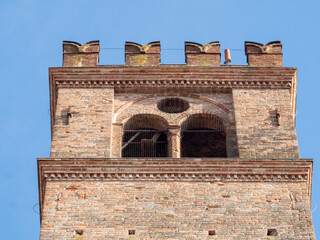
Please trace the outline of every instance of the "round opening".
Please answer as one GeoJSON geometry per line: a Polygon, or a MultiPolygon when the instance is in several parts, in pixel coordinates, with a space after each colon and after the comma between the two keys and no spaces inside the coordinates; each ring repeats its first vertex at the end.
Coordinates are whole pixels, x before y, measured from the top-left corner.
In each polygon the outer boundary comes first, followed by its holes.
{"type": "Polygon", "coordinates": [[[168,113],[180,113],[186,111],[189,107],[189,103],[186,101],[182,99],[178,98],[168,98],[160,101],[157,106],[159,110],[168,113]]]}

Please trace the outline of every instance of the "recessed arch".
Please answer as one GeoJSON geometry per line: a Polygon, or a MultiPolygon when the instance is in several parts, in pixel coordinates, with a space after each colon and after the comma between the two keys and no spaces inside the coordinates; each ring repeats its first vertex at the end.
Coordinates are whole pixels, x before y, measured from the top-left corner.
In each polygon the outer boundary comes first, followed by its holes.
{"type": "Polygon", "coordinates": [[[122,156],[123,157],[137,158],[142,157],[168,157],[168,140],[167,136],[168,122],[163,118],[157,115],[151,114],[137,114],[130,118],[124,125],[121,148],[122,156]]]}
{"type": "MultiPolygon", "coordinates": [[[[115,111],[113,119],[113,123],[124,123],[133,116],[137,114],[147,114],[149,113],[159,115],[166,119],[167,114],[157,110],[157,109],[151,112],[150,111],[142,110],[139,112],[125,111],[133,105],[145,100],[153,98],[181,97],[186,98],[198,99],[211,104],[215,106],[221,113],[221,118],[224,120],[225,124],[231,124],[235,123],[234,116],[228,108],[222,104],[210,98],[194,94],[160,94],[162,95],[156,94],[150,94],[136,99],[128,102],[120,107],[115,111]]],[[[195,114],[196,112],[189,113],[180,113],[183,117],[179,123],[174,123],[180,125],[185,119],[192,114],[195,114]]],[[[214,114],[209,110],[204,111],[196,113],[204,113],[204,112],[214,114]]]]}
{"type": "Polygon", "coordinates": [[[144,128],[142,127],[149,128],[154,128],[160,130],[165,130],[167,129],[169,124],[168,123],[166,119],[161,116],[154,114],[136,114],[126,121],[124,125],[124,130],[126,130],[134,128],[144,128]]]}
{"type": "Polygon", "coordinates": [[[211,114],[195,114],[188,117],[181,125],[181,157],[227,157],[226,140],[226,135],[225,131],[224,122],[218,116],[211,114]]]}

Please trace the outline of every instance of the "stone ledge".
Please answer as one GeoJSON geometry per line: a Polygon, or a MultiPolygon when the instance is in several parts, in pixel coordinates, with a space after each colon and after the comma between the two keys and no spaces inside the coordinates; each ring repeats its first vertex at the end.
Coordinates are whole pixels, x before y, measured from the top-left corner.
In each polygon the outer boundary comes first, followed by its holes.
{"type": "Polygon", "coordinates": [[[59,181],[82,180],[99,180],[122,181],[132,181],[136,180],[141,181],[141,180],[148,181],[210,181],[208,182],[216,181],[230,181],[234,182],[245,181],[281,181],[303,181],[303,182],[308,180],[308,174],[282,174],[278,173],[266,174],[255,174],[239,173],[235,174],[219,173],[215,174],[209,173],[201,173],[203,174],[189,172],[189,173],[156,173],[96,173],[62,172],[58,172],[44,171],[43,178],[47,181],[51,181],[55,180],[59,181]]]}

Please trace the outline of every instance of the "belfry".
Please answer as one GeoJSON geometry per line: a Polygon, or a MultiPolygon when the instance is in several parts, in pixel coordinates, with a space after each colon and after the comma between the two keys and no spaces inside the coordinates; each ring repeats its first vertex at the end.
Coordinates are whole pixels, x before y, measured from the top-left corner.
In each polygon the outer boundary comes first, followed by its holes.
{"type": "Polygon", "coordinates": [[[81,44],[65,41],[63,45],[63,67],[49,68],[52,143],[50,158],[38,158],[39,189],[41,228],[40,239],[249,239],[315,239],[310,208],[313,160],[300,158],[295,128],[295,121],[297,82],[297,68],[283,67],[282,42],[275,41],[264,45],[253,42],[244,42],[248,65],[221,64],[220,43],[216,41],[204,45],[185,41],[185,65],[161,64],[161,42],[154,42],[144,45],[131,42],[125,42],[125,65],[98,65],[100,46],[99,40],[81,44]]]}

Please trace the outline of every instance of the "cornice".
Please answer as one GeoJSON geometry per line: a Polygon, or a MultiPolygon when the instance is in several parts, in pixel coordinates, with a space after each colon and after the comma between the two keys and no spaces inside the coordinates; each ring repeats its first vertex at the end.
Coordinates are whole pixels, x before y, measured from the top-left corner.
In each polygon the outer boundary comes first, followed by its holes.
{"type": "Polygon", "coordinates": [[[131,182],[138,181],[162,181],[167,182],[171,181],[186,182],[241,182],[245,183],[252,182],[276,182],[280,183],[289,182],[304,182],[308,190],[310,200],[311,198],[311,191],[313,160],[309,159],[231,159],[227,158],[219,159],[176,159],[172,158],[150,159],[131,159],[87,158],[43,158],[38,160],[39,192],[41,210],[43,205],[46,182],[53,181],[71,182],[76,181],[127,181],[131,182]]]}
{"type": "Polygon", "coordinates": [[[277,181],[281,182],[286,181],[307,181],[309,175],[305,174],[284,174],[280,173],[264,174],[257,174],[259,173],[249,174],[244,172],[235,174],[221,173],[213,174],[209,172],[197,173],[198,172],[181,173],[177,172],[169,173],[156,173],[158,172],[150,173],[87,173],[59,172],[51,173],[46,171],[44,174],[44,179],[47,181],[52,181],[56,180],[59,181],[82,180],[104,180],[117,181],[121,180],[128,181],[132,181],[136,180],[141,181],[206,181],[210,182],[217,181],[225,181],[229,182],[234,181],[238,182],[245,181],[277,181]]]}
{"type": "Polygon", "coordinates": [[[51,108],[51,127],[53,130],[54,122],[54,116],[56,105],[58,88],[104,88],[127,89],[139,89],[143,91],[157,91],[161,88],[182,88],[205,92],[211,91],[224,92],[234,89],[288,89],[291,93],[292,109],[295,114],[296,96],[296,68],[270,67],[227,66],[220,66],[216,67],[202,66],[175,65],[143,66],[138,67],[121,65],[117,66],[111,65],[109,66],[85,67],[62,67],[49,69],[50,92],[51,108]]]}

